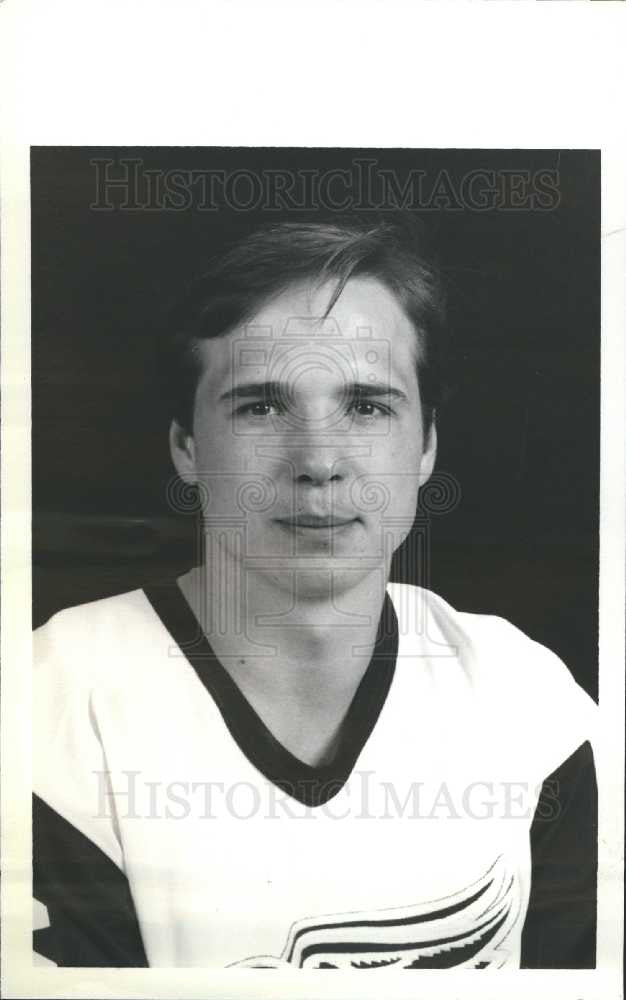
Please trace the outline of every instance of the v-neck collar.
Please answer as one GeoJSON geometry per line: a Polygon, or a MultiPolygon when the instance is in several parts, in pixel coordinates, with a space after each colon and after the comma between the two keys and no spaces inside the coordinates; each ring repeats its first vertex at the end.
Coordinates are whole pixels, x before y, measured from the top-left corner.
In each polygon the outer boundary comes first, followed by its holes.
{"type": "Polygon", "coordinates": [[[348,779],[360,754],[375,726],[388,694],[395,670],[398,645],[398,622],[391,597],[386,592],[373,653],[342,724],[336,752],[331,762],[321,765],[309,765],[297,758],[276,739],[218,659],[175,580],[144,588],[144,592],[157,615],[195,671],[199,679],[217,706],[230,733],[242,752],[254,767],[284,792],[307,806],[320,806],[339,793],[348,779]]]}

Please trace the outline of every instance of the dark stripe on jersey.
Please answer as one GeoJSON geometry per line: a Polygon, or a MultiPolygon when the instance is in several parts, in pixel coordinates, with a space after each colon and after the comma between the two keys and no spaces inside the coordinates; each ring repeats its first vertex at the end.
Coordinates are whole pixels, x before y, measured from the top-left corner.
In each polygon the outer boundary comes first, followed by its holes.
{"type": "Polygon", "coordinates": [[[590,744],[586,742],[544,781],[530,832],[532,867],[530,900],[522,936],[521,968],[595,968],[596,956],[597,830],[597,790],[593,754],[590,744]]]}
{"type": "Polygon", "coordinates": [[[215,702],[229,731],[248,760],[263,774],[284,792],[307,806],[319,806],[328,801],[342,789],[375,725],[385,702],[394,675],[398,644],[398,622],[392,601],[386,592],[372,657],[351,703],[342,726],[337,750],[331,763],[312,767],[296,758],[274,737],[220,662],[200,629],[197,619],[176,583],[147,587],[144,592],[158,616],[193,667],[201,681],[215,702]]]}
{"type": "Polygon", "coordinates": [[[344,942],[318,942],[303,949],[300,961],[300,968],[312,954],[338,954],[349,955],[361,953],[410,952],[423,949],[424,951],[438,948],[442,950],[436,956],[418,956],[405,968],[449,968],[468,960],[475,955],[491,941],[507,920],[508,911],[491,926],[491,921],[457,935],[421,941],[395,942],[352,942],[348,940],[344,942]],[[475,934],[481,935],[477,941],[466,941],[475,934]]]}
{"type": "Polygon", "coordinates": [[[126,876],[100,849],[38,796],[33,795],[33,896],[47,908],[50,927],[33,932],[34,951],[60,966],[77,967],[147,967],[148,963],[132,898],[126,876]]]}
{"type": "MultiPolygon", "coordinates": [[[[389,927],[411,927],[415,925],[441,920],[455,914],[468,907],[475,902],[485,893],[492,883],[488,882],[480,890],[460,902],[438,910],[434,910],[423,914],[411,915],[404,918],[360,920],[321,923],[301,928],[296,933],[286,958],[287,962],[292,960],[298,943],[301,938],[309,935],[339,928],[343,931],[349,928],[366,927],[374,928],[389,927]]],[[[467,933],[475,933],[471,929],[467,933]]],[[[372,951],[376,946],[372,945],[372,951]]]]}

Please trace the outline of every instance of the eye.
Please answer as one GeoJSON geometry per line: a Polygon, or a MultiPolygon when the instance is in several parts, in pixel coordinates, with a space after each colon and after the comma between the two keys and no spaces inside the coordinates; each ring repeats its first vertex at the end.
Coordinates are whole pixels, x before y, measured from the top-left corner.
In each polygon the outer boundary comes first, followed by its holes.
{"type": "Polygon", "coordinates": [[[259,400],[245,404],[240,407],[236,410],[237,415],[247,415],[255,417],[265,417],[269,416],[272,409],[276,412],[279,412],[276,404],[270,400],[259,400]]]}
{"type": "Polygon", "coordinates": [[[369,400],[355,400],[352,404],[352,409],[356,416],[367,419],[380,415],[389,415],[392,411],[387,407],[380,403],[376,403],[369,400]]]}

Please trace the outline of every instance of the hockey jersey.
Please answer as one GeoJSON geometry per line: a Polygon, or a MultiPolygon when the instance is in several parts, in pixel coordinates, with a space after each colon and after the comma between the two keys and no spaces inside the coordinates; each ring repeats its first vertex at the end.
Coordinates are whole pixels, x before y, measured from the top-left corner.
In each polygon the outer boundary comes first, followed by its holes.
{"type": "Polygon", "coordinates": [[[593,964],[595,905],[595,789],[592,751],[595,706],[557,657],[501,618],[458,612],[427,589],[389,583],[372,658],[346,715],[332,762],[314,768],[300,761],[275,739],[216,657],[175,581],[62,611],[35,633],[33,872],[36,961],[73,966],[243,967],[340,969],[568,967],[593,964]]]}

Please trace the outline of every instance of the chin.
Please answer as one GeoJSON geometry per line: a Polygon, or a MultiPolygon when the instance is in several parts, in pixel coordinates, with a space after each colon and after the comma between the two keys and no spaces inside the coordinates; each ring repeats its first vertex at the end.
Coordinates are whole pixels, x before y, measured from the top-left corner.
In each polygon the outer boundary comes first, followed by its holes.
{"type": "Polygon", "coordinates": [[[315,568],[311,567],[311,559],[296,559],[286,560],[284,565],[279,567],[275,566],[268,578],[277,589],[290,595],[293,600],[314,600],[334,601],[342,595],[348,593],[371,575],[379,576],[380,581],[386,582],[387,566],[383,561],[374,559],[364,560],[356,567],[337,566],[337,560],[328,559],[325,563],[319,559],[315,559],[315,568]]]}

